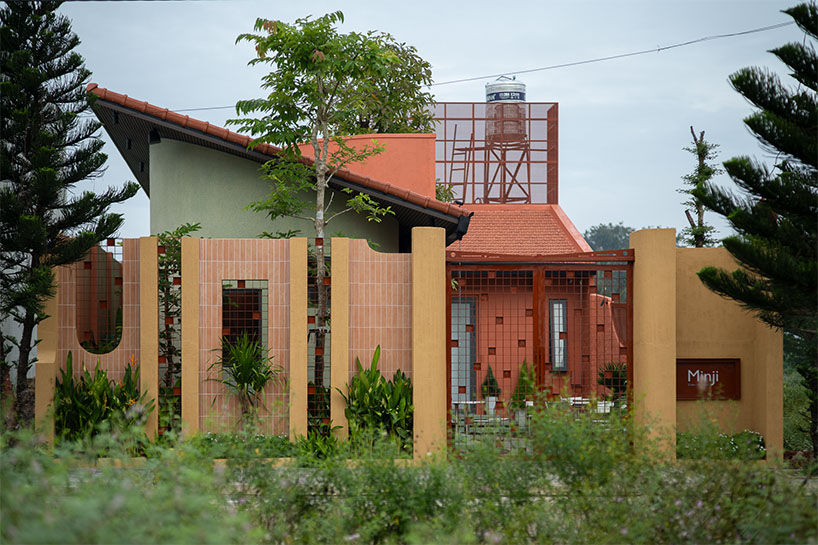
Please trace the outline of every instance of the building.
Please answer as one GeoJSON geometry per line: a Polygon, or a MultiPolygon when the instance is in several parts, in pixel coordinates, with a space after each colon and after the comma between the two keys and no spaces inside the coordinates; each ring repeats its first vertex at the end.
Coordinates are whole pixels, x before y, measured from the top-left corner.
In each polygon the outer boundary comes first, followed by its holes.
{"type": "MultiPolygon", "coordinates": [[[[643,421],[656,420],[667,430],[686,429],[702,410],[693,400],[702,385],[725,430],[753,429],[763,434],[771,451],[782,448],[781,337],[732,303],[708,292],[694,275],[704,264],[732,265],[724,249],[676,249],[673,230],[642,231],[631,236],[631,248],[610,252],[592,252],[559,204],[557,104],[519,102],[439,104],[437,135],[377,135],[387,143],[386,154],[338,173],[332,188],[359,190],[394,208],[396,214],[375,227],[352,214],[337,229],[380,245],[377,253],[364,240],[332,239],[332,329],[329,354],[318,354],[308,342],[311,312],[306,289],[307,245],[305,239],[249,240],[263,231],[297,229],[309,235],[309,224],[281,222],[272,227],[263,216],[242,210],[267,192],[258,167],[276,155],[272,145],[247,150],[250,138],[93,85],[88,89],[98,97],[94,109],[151,200],[151,232],[169,230],[184,222],[202,222],[202,238],[182,239],[181,291],[180,331],[182,418],[190,432],[231,423],[238,409],[207,377],[213,353],[234,322],[266,332],[267,341],[288,379],[288,388],[266,393],[268,432],[300,434],[306,430],[310,382],[317,382],[310,364],[318,357],[329,359],[323,385],[330,388],[332,422],[344,426],[342,399],[337,392],[352,376],[356,357],[366,362],[379,345],[385,374],[401,368],[415,381],[417,455],[446,446],[447,426],[456,428],[470,417],[485,417],[488,405],[481,388],[490,367],[500,387],[498,418],[511,418],[509,407],[523,362],[534,364],[539,388],[552,400],[564,399],[585,409],[608,411],[624,374],[643,421]],[[239,295],[248,301],[246,317],[228,317],[224,303],[239,295]],[[435,200],[435,179],[452,189],[456,203],[435,200]]],[[[116,376],[132,353],[141,363],[157,361],[159,318],[156,290],[157,239],[147,237],[122,244],[123,323],[121,345],[108,354],[86,355],[77,336],[79,264],[60,271],[61,290],[52,321],[44,325],[38,379],[38,415],[46,414],[48,385],[70,349],[87,360],[97,359],[116,376]]],[[[157,391],[159,367],[145,366],[142,375],[147,391],[157,391]]]]}

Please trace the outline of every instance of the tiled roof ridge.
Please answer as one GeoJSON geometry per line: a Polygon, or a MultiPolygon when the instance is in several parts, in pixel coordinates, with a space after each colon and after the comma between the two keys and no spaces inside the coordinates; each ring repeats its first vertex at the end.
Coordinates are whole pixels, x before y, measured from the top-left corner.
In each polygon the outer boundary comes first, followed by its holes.
{"type": "Polygon", "coordinates": [[[533,256],[566,254],[591,251],[590,247],[557,204],[524,205],[517,209],[515,205],[492,205],[477,205],[471,210],[475,213],[470,222],[469,230],[462,240],[449,245],[448,250],[476,254],[484,253],[489,254],[520,255],[533,256]]]}
{"type": "MultiPolygon", "coordinates": [[[[88,83],[86,90],[103,100],[111,102],[153,117],[204,133],[247,148],[252,140],[249,136],[240,134],[229,130],[158,106],[100,87],[95,83],[88,83]]],[[[392,184],[361,175],[347,169],[339,169],[335,175],[354,183],[395,196],[424,208],[435,210],[454,217],[469,216],[470,212],[466,209],[451,203],[445,203],[432,198],[392,184]]],[[[273,156],[282,152],[281,148],[265,143],[260,143],[252,149],[266,155],[273,156]]],[[[307,164],[312,164],[314,160],[306,156],[300,159],[307,164]]]]}

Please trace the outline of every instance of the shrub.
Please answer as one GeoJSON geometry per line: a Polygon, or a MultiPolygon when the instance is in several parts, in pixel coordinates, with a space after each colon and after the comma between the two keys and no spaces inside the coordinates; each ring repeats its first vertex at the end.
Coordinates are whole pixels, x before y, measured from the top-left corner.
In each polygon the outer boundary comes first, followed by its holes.
{"type": "Polygon", "coordinates": [[[501,390],[490,365],[489,364],[487,373],[481,385],[481,393],[484,399],[490,397],[499,397],[501,394],[501,390]]]}
{"type": "Polygon", "coordinates": [[[60,377],[56,378],[55,397],[55,431],[57,436],[64,440],[74,441],[87,438],[98,433],[101,424],[106,423],[126,427],[144,423],[144,418],[154,409],[154,401],[139,393],[139,369],[132,356],[125,370],[122,381],[116,382],[108,379],[107,372],[96,365],[93,375],[85,368],[76,380],[73,375],[72,355],[69,351],[65,368],[60,370],[60,377]]]}
{"type": "Polygon", "coordinates": [[[796,371],[785,366],[783,390],[784,400],[784,449],[788,451],[804,451],[811,450],[812,446],[808,432],[809,426],[809,404],[808,391],[804,383],[803,377],[796,371]]]}
{"type": "Polygon", "coordinates": [[[677,457],[683,459],[705,459],[709,458],[720,459],[752,460],[757,459],[765,459],[766,455],[765,443],[762,435],[755,431],[745,430],[737,434],[684,432],[677,433],[676,447],[677,457]]]}
{"type": "MultiPolygon", "coordinates": [[[[261,542],[262,532],[249,521],[248,515],[231,507],[223,493],[224,484],[213,471],[212,462],[181,455],[179,451],[160,449],[137,467],[115,468],[113,464],[88,466],[88,458],[78,458],[75,450],[63,447],[54,454],[35,445],[31,437],[15,436],[15,447],[9,447],[5,440],[0,448],[0,507],[4,520],[0,528],[0,543],[145,543],[240,544],[261,542]]],[[[95,439],[107,444],[117,442],[115,437],[100,433],[95,439]]],[[[94,457],[102,453],[90,453],[94,457]]]]}
{"type": "Polygon", "coordinates": [[[405,452],[412,452],[413,421],[412,386],[411,380],[401,371],[397,370],[391,380],[386,380],[377,367],[380,355],[380,345],[375,350],[369,369],[364,369],[359,358],[356,358],[357,373],[347,386],[347,394],[341,393],[346,403],[345,415],[349,424],[350,438],[360,444],[367,438],[375,437],[380,433],[386,434],[389,438],[397,442],[405,452]]]}
{"type": "Polygon", "coordinates": [[[233,458],[238,456],[247,455],[262,458],[275,458],[292,456],[295,452],[295,447],[287,437],[277,436],[267,436],[243,430],[236,433],[203,433],[195,435],[186,442],[189,447],[194,449],[209,458],[233,458]]]}
{"type": "Polygon", "coordinates": [[[521,364],[519,371],[518,380],[511,397],[510,408],[517,410],[521,410],[525,408],[527,400],[532,400],[536,392],[536,374],[532,365],[525,360],[521,364]]]}

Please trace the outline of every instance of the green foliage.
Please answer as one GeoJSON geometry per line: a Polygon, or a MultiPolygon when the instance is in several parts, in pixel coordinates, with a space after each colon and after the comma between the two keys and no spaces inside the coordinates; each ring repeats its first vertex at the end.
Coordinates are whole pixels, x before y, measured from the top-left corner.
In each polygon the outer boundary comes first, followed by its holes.
{"type": "Polygon", "coordinates": [[[629,247],[629,236],[635,229],[631,227],[624,226],[623,221],[618,224],[600,224],[592,227],[583,233],[584,238],[594,251],[603,251],[619,249],[624,249],[629,247]]]}
{"type": "Polygon", "coordinates": [[[448,543],[799,543],[818,540],[818,514],[815,510],[816,491],[799,486],[784,475],[760,465],[713,459],[688,460],[681,464],[663,464],[652,441],[641,435],[623,413],[613,415],[608,425],[595,422],[596,417],[557,406],[534,412],[532,424],[535,434],[528,448],[506,453],[492,441],[475,442],[448,460],[432,460],[425,464],[404,466],[379,456],[364,457],[349,464],[345,458],[330,457],[312,462],[307,470],[301,467],[275,468],[253,459],[231,465],[228,478],[237,484],[231,500],[267,531],[271,542],[448,543]],[[631,440],[638,440],[639,449],[632,448],[631,440]]]}
{"type": "Polygon", "coordinates": [[[731,86],[758,109],[743,121],[765,150],[775,155],[776,163],[772,169],[745,156],[731,159],[723,163],[726,172],[744,194],[737,195],[709,184],[693,189],[693,195],[709,209],[725,217],[737,234],[723,240],[723,245],[742,267],[731,272],[714,267],[705,267],[698,274],[703,283],[714,292],[736,301],[771,326],[790,332],[801,338],[809,361],[798,368],[804,378],[810,397],[810,436],[814,455],[818,454],[818,305],[818,175],[818,73],[815,69],[818,59],[814,46],[807,41],[818,39],[818,6],[813,1],[785,10],[805,33],[804,43],[790,43],[770,51],[789,68],[798,85],[795,89],[786,86],[773,74],[760,68],[745,68],[730,76],[731,86]]]}
{"type": "Polygon", "coordinates": [[[454,189],[451,185],[440,183],[436,183],[435,187],[435,191],[436,195],[435,197],[438,201],[450,203],[454,201],[455,196],[454,189]]]}
{"type": "Polygon", "coordinates": [[[252,420],[264,389],[269,383],[278,383],[281,370],[275,367],[272,362],[273,356],[269,356],[269,351],[256,340],[251,338],[246,331],[242,332],[232,344],[226,337],[222,339],[222,348],[217,350],[220,354],[217,360],[209,366],[208,371],[217,368],[221,371],[220,377],[208,379],[225,385],[230,394],[235,395],[239,400],[242,413],[242,425],[252,420]]]}
{"type": "Polygon", "coordinates": [[[99,367],[98,362],[93,374],[84,368],[77,381],[73,375],[72,355],[69,351],[65,368],[60,370],[60,377],[56,379],[55,396],[55,430],[58,437],[65,441],[75,441],[89,438],[100,432],[100,425],[104,423],[127,427],[143,424],[145,418],[154,408],[154,401],[147,398],[147,393],[139,394],[139,367],[132,367],[133,360],[126,366],[122,381],[117,382],[108,379],[107,372],[99,367]]]}
{"type": "Polygon", "coordinates": [[[536,374],[532,364],[529,363],[524,359],[519,369],[518,381],[512,394],[510,404],[510,408],[518,410],[525,409],[527,400],[533,400],[537,390],[537,385],[536,374]]]}
{"type": "Polygon", "coordinates": [[[693,195],[693,189],[704,187],[713,177],[723,172],[720,168],[711,163],[717,156],[718,145],[707,142],[704,138],[704,130],[697,136],[692,126],[690,128],[693,140],[693,146],[682,148],[697,157],[697,165],[692,173],[684,175],[682,179],[689,188],[676,190],[688,196],[687,200],[682,203],[687,207],[691,207],[696,213],[695,220],[690,214],[690,210],[684,210],[690,225],[682,231],[683,242],[690,246],[697,247],[713,246],[716,242],[712,237],[715,228],[705,223],[704,218],[704,206],[700,200],[693,195]]]}
{"type": "Polygon", "coordinates": [[[720,459],[753,460],[766,458],[766,449],[763,437],[759,433],[749,430],[735,434],[717,433],[681,432],[677,433],[676,446],[677,457],[681,459],[704,459],[709,458],[720,459]]]}
{"type": "Polygon", "coordinates": [[[807,389],[804,385],[803,377],[794,369],[789,369],[785,367],[783,384],[784,410],[784,451],[803,451],[812,449],[809,437],[809,398],[807,389]]]}
{"type": "Polygon", "coordinates": [[[501,389],[494,375],[491,365],[489,365],[486,375],[481,385],[481,393],[483,398],[494,397],[500,397],[501,393],[501,389]]]}
{"type": "Polygon", "coordinates": [[[362,81],[355,93],[359,97],[355,108],[342,112],[339,124],[339,134],[391,133],[435,133],[432,109],[434,102],[432,94],[423,90],[432,83],[431,65],[417,54],[416,48],[405,43],[396,42],[390,34],[369,33],[370,37],[379,40],[385,52],[392,60],[385,70],[377,70],[368,78],[362,81]]]}
{"type": "Polygon", "coordinates": [[[158,293],[161,318],[161,328],[159,338],[159,355],[165,357],[166,367],[160,381],[159,414],[159,425],[179,432],[181,423],[181,397],[173,394],[173,389],[181,380],[181,354],[179,349],[181,338],[181,285],[174,283],[174,278],[180,278],[182,273],[181,260],[181,238],[201,230],[200,223],[186,223],[173,230],[165,231],[156,235],[158,244],[164,247],[164,253],[158,254],[158,293]]]}
{"type": "Polygon", "coordinates": [[[597,384],[604,386],[610,389],[613,400],[619,400],[623,398],[627,390],[627,364],[620,362],[608,362],[602,368],[598,370],[597,379],[597,384]]]}
{"type": "Polygon", "coordinates": [[[342,449],[342,444],[333,432],[338,426],[334,427],[329,423],[319,422],[310,428],[306,436],[299,436],[296,441],[295,448],[300,464],[307,467],[316,465],[316,461],[325,460],[333,457],[340,456],[342,449]]]}
{"type": "MultiPolygon", "coordinates": [[[[414,464],[385,457],[379,449],[350,461],[350,451],[343,446],[324,458],[302,454],[290,464],[271,463],[259,454],[251,433],[232,441],[230,448],[237,455],[215,470],[210,456],[191,441],[152,449],[147,460],[88,466],[88,451],[81,457],[69,447],[51,453],[28,437],[3,435],[0,441],[0,509],[3,513],[0,540],[5,543],[105,543],[112,542],[165,543],[503,543],[528,544],[553,543],[813,543],[818,541],[818,495],[814,486],[803,486],[788,474],[759,464],[738,463],[709,456],[671,464],[661,457],[656,444],[622,414],[613,414],[609,423],[596,422],[597,416],[559,406],[539,409],[532,416],[533,435],[527,448],[507,452],[493,440],[473,442],[458,454],[414,464]]],[[[114,436],[98,435],[100,441],[114,442],[114,436]]]]}
{"type": "MultiPolygon", "coordinates": [[[[53,453],[35,445],[31,437],[14,436],[14,447],[4,438],[0,451],[0,508],[3,514],[3,523],[0,527],[0,540],[4,543],[50,543],[73,544],[104,543],[244,544],[261,542],[263,532],[251,522],[245,511],[234,509],[225,499],[222,481],[213,470],[212,461],[197,457],[190,449],[154,449],[153,456],[136,465],[125,460],[124,467],[90,462],[102,452],[87,452],[80,454],[67,446],[53,453]]],[[[109,435],[106,442],[114,444],[121,440],[109,435]]],[[[128,454],[119,450],[121,456],[128,454]]]]}
{"type": "Polygon", "coordinates": [[[599,423],[600,416],[592,412],[578,412],[566,404],[553,404],[536,411],[531,425],[532,445],[531,457],[539,463],[544,463],[553,474],[569,487],[580,488],[591,486],[604,488],[607,482],[615,478],[618,472],[629,468],[624,463],[629,454],[633,428],[628,412],[623,410],[612,411],[606,415],[607,421],[599,423]]]}
{"type": "Polygon", "coordinates": [[[186,441],[186,446],[199,452],[202,456],[213,459],[222,458],[234,458],[247,455],[260,458],[275,458],[292,456],[295,452],[295,448],[287,437],[262,435],[250,430],[242,430],[235,433],[202,433],[195,435],[186,441]]]}
{"type": "Polygon", "coordinates": [[[401,370],[397,370],[391,380],[385,379],[378,368],[380,345],[375,350],[369,369],[364,369],[359,358],[356,358],[357,373],[347,386],[347,393],[340,392],[346,404],[345,415],[349,423],[350,436],[353,441],[363,442],[366,438],[378,433],[386,434],[391,440],[397,441],[404,451],[412,452],[413,424],[412,382],[401,370]]]}
{"type": "Polygon", "coordinates": [[[329,426],[325,423],[329,422],[331,414],[330,407],[330,388],[319,384],[314,384],[313,381],[308,381],[308,436],[312,431],[325,432],[329,432],[329,426]]]}
{"type": "Polygon", "coordinates": [[[359,133],[362,125],[385,130],[424,128],[432,122],[426,108],[431,101],[430,95],[421,91],[421,84],[430,78],[430,68],[420,60],[413,48],[396,42],[387,34],[340,34],[334,26],[343,21],[343,13],[337,12],[313,19],[298,19],[294,24],[257,19],[254,30],[260,34],[241,34],[236,41],[248,41],[255,44],[257,55],[249,64],[268,63],[274,66],[274,71],[264,77],[262,87],[270,92],[267,98],[241,101],[236,106],[237,114],[266,113],[261,119],[236,119],[228,121],[256,137],[252,145],[265,142],[286,146],[286,153],[264,166],[265,175],[271,182],[271,191],[265,199],[253,203],[247,208],[267,214],[272,220],[284,216],[314,221],[317,237],[323,238],[325,226],[336,217],[349,211],[366,214],[369,220],[379,222],[392,209],[381,206],[367,195],[346,190],[351,196],[342,210],[331,215],[326,214],[334,194],[326,201],[324,192],[334,172],[351,163],[361,162],[382,152],[384,147],[376,142],[357,148],[350,147],[341,136],[359,133]],[[305,142],[312,144],[314,162],[300,161],[301,152],[297,145],[305,142]],[[304,197],[304,193],[316,191],[316,201],[311,205],[304,197]],[[415,122],[409,120],[409,115],[417,115],[415,122]]]}
{"type": "Polygon", "coordinates": [[[242,101],[237,104],[237,113],[268,112],[275,114],[259,119],[230,120],[252,134],[262,135],[259,141],[288,146],[310,141],[314,136],[313,130],[318,129],[320,136],[382,132],[433,132],[431,115],[428,110],[433,103],[431,95],[422,88],[432,81],[430,65],[418,56],[415,48],[395,41],[389,34],[372,32],[341,34],[334,26],[344,21],[343,14],[339,11],[314,18],[307,17],[296,20],[294,24],[257,18],[254,28],[255,34],[241,34],[236,41],[247,41],[255,45],[257,56],[247,64],[267,64],[274,67],[272,72],[262,78],[262,87],[270,92],[266,98],[242,101]]]}
{"type": "MultiPolygon", "coordinates": [[[[79,42],[67,18],[54,12],[61,2],[6,2],[0,10],[0,109],[3,113],[0,128],[0,170],[3,180],[0,186],[0,295],[0,319],[10,317],[21,326],[16,363],[18,404],[34,397],[21,395],[28,391],[27,373],[32,362],[31,352],[36,343],[34,328],[45,318],[44,303],[55,291],[53,268],[78,261],[98,242],[114,236],[122,223],[122,215],[108,213],[110,205],[121,202],[136,194],[139,185],[130,182],[120,189],[110,188],[99,194],[77,190],[79,182],[99,176],[107,156],[100,152],[104,142],[96,136],[101,124],[84,118],[90,107],[85,85],[90,76],[82,57],[74,51],[79,42]]],[[[18,406],[18,416],[29,412],[18,406]]]]}
{"type": "MultiPolygon", "coordinates": [[[[339,11],[316,18],[304,17],[292,24],[258,18],[254,26],[255,33],[241,34],[236,41],[247,41],[255,46],[256,56],[248,64],[269,64],[273,71],[262,78],[262,88],[269,93],[263,98],[239,101],[236,106],[237,115],[262,115],[257,118],[232,119],[227,122],[254,136],[251,147],[263,142],[284,146],[283,154],[265,165],[265,177],[271,181],[268,197],[249,205],[249,209],[267,214],[272,220],[285,216],[312,222],[316,238],[324,239],[327,225],[341,215],[352,211],[366,215],[368,221],[380,222],[386,216],[394,213],[389,206],[383,207],[368,195],[345,190],[331,191],[329,185],[337,170],[349,164],[363,162],[385,149],[377,141],[353,149],[343,137],[364,130],[404,130],[425,129],[432,123],[427,109],[432,97],[421,88],[431,77],[430,66],[420,60],[413,48],[397,42],[389,35],[376,33],[340,33],[335,26],[343,22],[343,14],[339,11]],[[312,148],[312,160],[302,159],[298,144],[309,143],[312,148]],[[330,208],[336,196],[346,200],[339,210],[330,208]],[[314,205],[304,197],[315,192],[314,205]]],[[[323,282],[327,271],[323,245],[316,248],[316,284],[317,300],[315,347],[323,349],[328,317],[328,289],[323,282]]],[[[315,377],[324,377],[323,361],[315,360],[315,377]]]]}

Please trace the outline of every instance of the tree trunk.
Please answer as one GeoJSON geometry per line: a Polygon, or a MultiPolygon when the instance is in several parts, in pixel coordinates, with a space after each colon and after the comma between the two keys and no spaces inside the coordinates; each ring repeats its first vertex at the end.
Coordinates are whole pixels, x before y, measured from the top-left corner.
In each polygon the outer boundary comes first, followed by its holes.
{"type": "Polygon", "coordinates": [[[314,225],[316,236],[315,252],[316,260],[316,275],[315,279],[318,304],[316,319],[315,346],[316,352],[314,363],[314,382],[317,387],[324,387],[324,344],[326,327],[328,315],[328,290],[324,283],[326,271],[324,243],[326,222],[325,217],[325,199],[328,180],[326,179],[329,141],[328,127],[325,121],[320,127],[324,138],[321,146],[318,141],[318,127],[316,126],[313,132],[313,144],[315,161],[316,183],[316,214],[314,220],[314,225]]]}
{"type": "Polygon", "coordinates": [[[9,355],[6,351],[5,338],[0,336],[0,415],[3,419],[2,424],[8,429],[13,428],[13,404],[15,399],[13,386],[10,377],[10,368],[9,355]]]}
{"type": "Polygon", "coordinates": [[[813,335],[808,341],[811,345],[810,350],[810,358],[811,368],[808,373],[801,373],[805,379],[805,383],[808,389],[809,411],[810,418],[809,427],[809,435],[811,440],[813,455],[813,462],[818,461],[818,350],[815,346],[815,339],[813,335]]]}
{"type": "Polygon", "coordinates": [[[37,321],[35,310],[27,310],[23,322],[23,326],[20,344],[19,345],[17,366],[15,413],[17,417],[18,425],[25,426],[30,420],[29,415],[33,414],[32,407],[28,405],[33,404],[33,396],[28,395],[28,383],[27,376],[29,368],[29,362],[32,346],[33,330],[37,321]]]}

